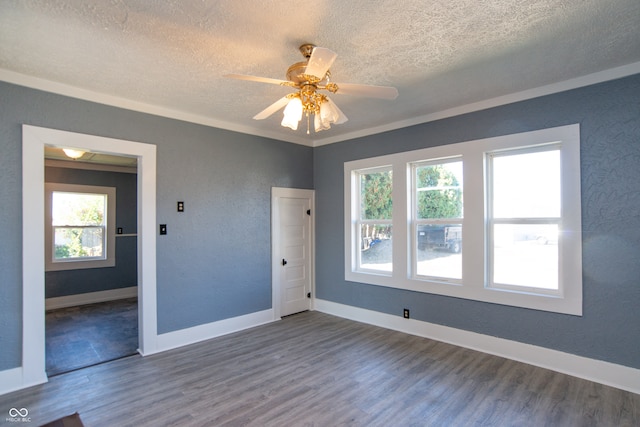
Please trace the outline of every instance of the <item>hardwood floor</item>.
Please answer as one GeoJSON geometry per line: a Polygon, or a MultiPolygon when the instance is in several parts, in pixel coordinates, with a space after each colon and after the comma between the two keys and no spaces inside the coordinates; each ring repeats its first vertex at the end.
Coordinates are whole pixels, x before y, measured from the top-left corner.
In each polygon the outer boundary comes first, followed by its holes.
{"type": "Polygon", "coordinates": [[[0,396],[0,409],[5,415],[10,408],[27,408],[34,426],[77,411],[87,426],[351,426],[640,426],[640,395],[635,394],[517,362],[438,342],[347,320],[316,312],[306,312],[266,325],[145,358],[134,356],[56,376],[46,384],[0,396]]]}
{"type": "Polygon", "coordinates": [[[50,376],[135,354],[138,347],[138,311],[137,298],[125,299],[52,310],[46,312],[46,337],[45,341],[46,355],[46,373],[50,376]]]}

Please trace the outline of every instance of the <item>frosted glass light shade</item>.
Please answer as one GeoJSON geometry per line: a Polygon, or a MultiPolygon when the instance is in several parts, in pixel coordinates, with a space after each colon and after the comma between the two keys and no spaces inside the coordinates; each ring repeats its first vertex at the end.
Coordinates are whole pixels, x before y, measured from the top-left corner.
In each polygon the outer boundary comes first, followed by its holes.
{"type": "Polygon", "coordinates": [[[344,114],[331,99],[327,98],[325,103],[324,101],[320,106],[320,112],[315,115],[314,122],[314,127],[316,132],[329,129],[332,123],[340,124],[346,122],[348,119],[344,114]]]}
{"type": "Polygon", "coordinates": [[[302,117],[303,108],[300,98],[292,98],[289,102],[285,108],[283,114],[283,119],[281,123],[282,126],[287,127],[293,130],[297,130],[300,121],[302,117]]]}

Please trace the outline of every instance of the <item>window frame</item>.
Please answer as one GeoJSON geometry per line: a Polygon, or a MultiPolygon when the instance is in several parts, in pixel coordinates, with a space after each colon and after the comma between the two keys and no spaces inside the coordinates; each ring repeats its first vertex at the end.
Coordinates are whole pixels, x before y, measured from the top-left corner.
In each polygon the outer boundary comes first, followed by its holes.
{"type": "MultiPolygon", "coordinates": [[[[550,289],[507,284],[495,282],[495,225],[557,225],[558,231],[562,230],[562,211],[558,217],[520,217],[496,218],[493,213],[494,198],[493,181],[493,162],[496,157],[504,157],[512,155],[522,155],[553,151],[557,150],[561,152],[561,144],[555,143],[550,143],[528,147],[494,151],[485,153],[487,168],[486,178],[487,210],[487,246],[486,251],[487,257],[487,269],[488,277],[486,286],[492,289],[543,294],[551,296],[559,296],[563,294],[562,281],[558,280],[558,289],[550,289]]],[[[560,268],[560,255],[562,251],[558,250],[558,268],[560,268]]],[[[563,244],[560,239],[558,245],[563,244]]]]}
{"type": "MultiPolygon", "coordinates": [[[[454,223],[459,225],[464,236],[464,209],[461,216],[456,218],[431,218],[433,219],[417,218],[418,205],[417,168],[424,166],[431,166],[442,165],[450,163],[462,162],[462,156],[454,156],[450,157],[411,162],[408,166],[411,174],[411,191],[410,195],[411,211],[411,227],[409,240],[411,245],[410,249],[411,259],[411,278],[415,280],[428,280],[459,285],[462,284],[463,278],[456,278],[432,275],[422,275],[418,273],[418,259],[417,259],[419,247],[418,236],[418,227],[421,225],[438,225],[445,226],[454,223]]],[[[463,196],[463,208],[464,206],[464,174],[463,181],[459,183],[463,196]]]]}
{"type": "MultiPolygon", "coordinates": [[[[368,224],[375,226],[378,225],[386,225],[393,226],[393,218],[389,219],[377,218],[371,218],[363,219],[362,210],[362,188],[360,187],[362,183],[360,177],[364,175],[388,172],[392,172],[392,167],[388,166],[383,166],[370,169],[362,169],[353,172],[358,176],[355,177],[358,188],[357,195],[357,211],[355,224],[358,241],[361,245],[362,241],[361,231],[363,225],[368,224]]],[[[392,271],[387,272],[386,270],[381,269],[367,268],[362,266],[362,250],[358,250],[356,253],[356,270],[361,272],[384,275],[391,275],[392,271]]],[[[391,178],[392,186],[393,184],[393,174],[391,178]]],[[[392,193],[392,201],[393,199],[393,191],[392,193]]]]}
{"type": "MultiPolygon", "coordinates": [[[[380,277],[391,277],[393,273],[384,270],[363,268],[361,264],[361,249],[360,251],[361,237],[360,232],[362,224],[387,224],[393,226],[393,217],[395,207],[392,207],[392,219],[362,219],[361,210],[362,205],[361,200],[360,176],[366,174],[370,174],[389,171],[393,171],[393,166],[385,164],[369,168],[366,167],[351,171],[349,180],[353,187],[354,200],[350,209],[352,216],[349,222],[351,231],[357,244],[352,245],[350,257],[353,272],[356,273],[368,274],[380,277]]],[[[392,174],[392,197],[393,199],[394,183],[395,179],[392,174]]]]}
{"type": "Polygon", "coordinates": [[[580,132],[578,124],[457,143],[345,162],[344,167],[344,211],[345,280],[349,281],[513,306],[582,316],[582,243],[580,181],[580,132]],[[552,294],[521,289],[489,286],[488,198],[487,153],[505,150],[532,148],[550,144],[558,144],[560,148],[561,176],[561,226],[558,245],[559,277],[559,292],[552,294]],[[412,232],[416,229],[413,213],[413,189],[412,165],[418,163],[455,158],[463,159],[463,211],[464,243],[462,247],[462,279],[459,284],[449,280],[414,275],[414,256],[412,232]],[[355,269],[356,246],[354,242],[354,214],[358,212],[354,203],[355,185],[354,178],[359,170],[376,168],[391,165],[393,172],[393,270],[389,276],[355,269]]]}
{"type": "MultiPolygon", "coordinates": [[[[112,187],[57,183],[45,183],[45,272],[97,268],[112,267],[116,266],[115,251],[116,197],[116,188],[112,187]],[[54,192],[97,194],[106,195],[106,218],[103,237],[105,246],[103,258],[92,257],[84,259],[75,258],[68,260],[54,260],[54,234],[57,227],[52,225],[52,198],[54,192]]],[[[58,226],[59,229],[65,226],[58,226]]]]}

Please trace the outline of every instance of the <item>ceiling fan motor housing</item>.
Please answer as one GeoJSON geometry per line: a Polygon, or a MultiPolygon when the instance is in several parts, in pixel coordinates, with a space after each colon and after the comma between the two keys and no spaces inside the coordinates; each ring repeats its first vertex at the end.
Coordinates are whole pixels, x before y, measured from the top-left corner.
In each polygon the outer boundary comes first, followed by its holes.
{"type": "Polygon", "coordinates": [[[303,56],[304,57],[308,60],[311,56],[314,48],[315,48],[315,45],[307,43],[306,44],[302,44],[299,48],[299,49],[303,56]]]}
{"type": "Polygon", "coordinates": [[[308,63],[306,62],[299,62],[290,66],[287,71],[286,75],[286,79],[291,82],[298,86],[306,84],[315,84],[313,85],[325,84],[327,80],[330,76],[330,71],[327,71],[324,76],[313,76],[313,78],[305,73],[308,63]]]}

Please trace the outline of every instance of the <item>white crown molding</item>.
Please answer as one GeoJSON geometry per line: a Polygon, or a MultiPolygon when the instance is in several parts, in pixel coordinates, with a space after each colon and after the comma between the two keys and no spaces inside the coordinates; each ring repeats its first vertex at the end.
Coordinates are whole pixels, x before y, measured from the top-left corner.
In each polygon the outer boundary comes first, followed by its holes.
{"type": "Polygon", "coordinates": [[[584,357],[547,348],[426,322],[402,317],[346,305],[319,299],[315,299],[315,310],[340,317],[450,344],[529,364],[635,393],[640,395],[640,370],[612,363],[584,357]]]}
{"type": "Polygon", "coordinates": [[[196,114],[128,99],[85,89],[24,74],[0,68],[0,81],[4,81],[9,83],[83,100],[94,102],[101,104],[178,120],[236,132],[246,134],[309,146],[312,146],[312,141],[297,136],[293,133],[291,138],[283,139],[281,134],[259,131],[251,127],[214,119],[196,114]]]}
{"type": "Polygon", "coordinates": [[[588,86],[633,75],[640,73],[640,61],[630,64],[547,85],[531,89],[460,106],[380,126],[324,139],[315,140],[312,146],[316,147],[367,136],[425,123],[469,113],[531,99],[543,96],[588,86]]]}
{"type": "Polygon", "coordinates": [[[477,111],[587,86],[640,73],[640,61],[552,84],[455,107],[445,110],[362,130],[320,139],[311,140],[300,137],[295,133],[285,137],[280,133],[257,130],[251,127],[214,119],[196,114],[127,99],[23,74],[0,68],[0,80],[5,82],[66,96],[130,110],[222,129],[312,147],[316,147],[372,135],[477,111]]]}

